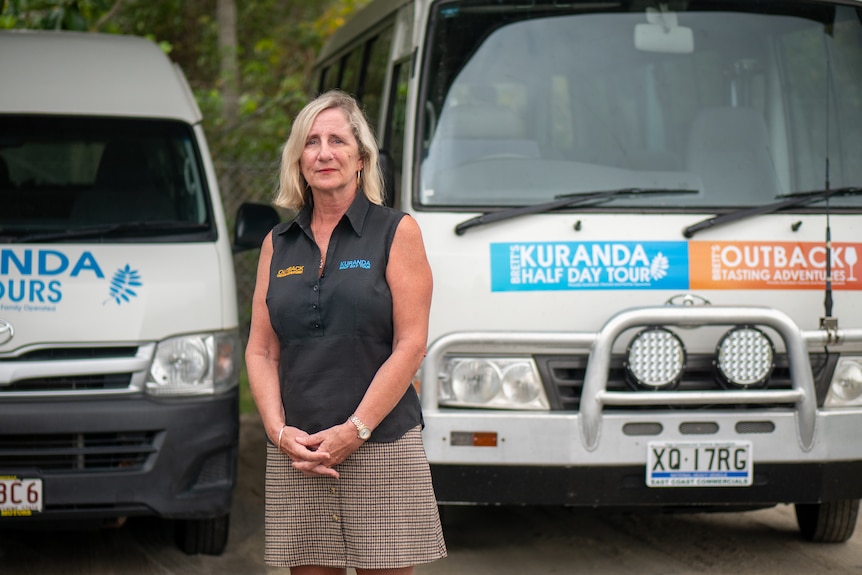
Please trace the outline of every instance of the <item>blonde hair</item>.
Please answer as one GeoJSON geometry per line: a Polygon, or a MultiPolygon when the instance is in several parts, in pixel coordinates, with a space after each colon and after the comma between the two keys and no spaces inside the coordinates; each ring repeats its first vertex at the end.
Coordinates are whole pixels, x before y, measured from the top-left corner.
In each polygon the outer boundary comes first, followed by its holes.
{"type": "Polygon", "coordinates": [[[311,200],[311,191],[300,169],[300,160],[308,134],[317,116],[323,111],[335,108],[342,110],[346,117],[357,143],[363,166],[361,173],[361,188],[370,202],[380,205],[384,204],[384,191],[382,175],[378,163],[379,156],[375,137],[362,111],[354,98],[347,94],[338,90],[332,90],[322,94],[307,104],[294,119],[289,136],[282,149],[278,191],[273,203],[277,206],[298,211],[311,200]]]}

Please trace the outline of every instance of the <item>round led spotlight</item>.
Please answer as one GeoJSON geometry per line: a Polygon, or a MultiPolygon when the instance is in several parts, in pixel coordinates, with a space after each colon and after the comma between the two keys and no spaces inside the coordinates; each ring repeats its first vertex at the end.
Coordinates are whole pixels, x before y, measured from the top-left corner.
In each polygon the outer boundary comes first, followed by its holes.
{"type": "Polygon", "coordinates": [[[763,331],[751,326],[740,326],[734,328],[725,334],[719,342],[716,354],[715,366],[719,381],[726,387],[737,388],[765,387],[774,367],[774,347],[771,340],[763,331]]]}
{"type": "Polygon", "coordinates": [[[685,349],[680,339],[674,333],[667,329],[659,327],[651,327],[640,332],[631,340],[626,353],[626,362],[627,378],[629,382],[641,388],[654,389],[669,389],[675,387],[679,382],[682,376],[686,361],[685,349]]]}

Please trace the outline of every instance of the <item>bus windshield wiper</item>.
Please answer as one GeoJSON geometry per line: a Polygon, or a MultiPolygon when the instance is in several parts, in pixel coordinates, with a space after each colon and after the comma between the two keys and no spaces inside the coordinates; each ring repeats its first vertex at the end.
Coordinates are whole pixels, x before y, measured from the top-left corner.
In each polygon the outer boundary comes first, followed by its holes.
{"type": "MultiPolygon", "coordinates": [[[[719,215],[703,220],[684,229],[683,234],[686,238],[690,238],[700,231],[720,225],[759,215],[769,214],[819,201],[825,199],[827,195],[827,190],[821,189],[782,195],[778,196],[779,201],[763,205],[750,207],[719,215]]],[[[836,196],[858,195],[862,193],[862,188],[852,187],[844,187],[828,191],[829,197],[836,196]]]]}
{"type": "Polygon", "coordinates": [[[155,221],[151,222],[132,222],[91,226],[60,231],[29,234],[20,236],[14,239],[12,243],[37,243],[70,239],[78,239],[108,237],[141,232],[195,232],[209,229],[209,225],[185,222],[166,221],[155,221]]]}
{"type": "Polygon", "coordinates": [[[588,192],[579,192],[556,196],[554,200],[537,204],[512,208],[494,212],[489,212],[462,222],[455,226],[455,235],[462,235],[467,229],[495,222],[512,219],[525,215],[550,212],[555,210],[589,202],[593,205],[609,201],[617,197],[630,196],[664,195],[683,194],[696,194],[699,190],[687,189],[649,188],[622,188],[622,189],[588,192]]]}

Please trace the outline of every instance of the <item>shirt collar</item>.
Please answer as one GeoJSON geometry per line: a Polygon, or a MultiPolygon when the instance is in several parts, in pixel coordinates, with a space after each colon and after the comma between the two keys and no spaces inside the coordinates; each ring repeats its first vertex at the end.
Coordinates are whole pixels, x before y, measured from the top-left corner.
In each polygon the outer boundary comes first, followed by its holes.
{"type": "MultiPolygon", "coordinates": [[[[352,203],[345,213],[342,220],[346,217],[354,232],[357,236],[361,237],[366,217],[371,205],[362,189],[358,190],[352,203]]],[[[311,237],[311,232],[310,228],[312,212],[312,205],[308,202],[300,211],[291,223],[285,229],[283,233],[295,226],[297,226],[311,237]]]]}

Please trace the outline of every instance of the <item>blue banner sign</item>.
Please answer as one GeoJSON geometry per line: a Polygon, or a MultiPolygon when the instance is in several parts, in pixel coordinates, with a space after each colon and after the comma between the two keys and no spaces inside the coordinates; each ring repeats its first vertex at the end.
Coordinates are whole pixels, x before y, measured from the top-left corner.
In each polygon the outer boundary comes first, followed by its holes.
{"type": "Polygon", "coordinates": [[[606,290],[619,289],[689,289],[689,266],[687,242],[610,242],[536,242],[492,243],[490,249],[492,291],[606,290]]]}

